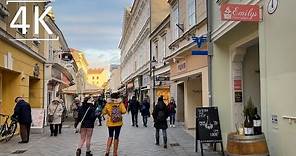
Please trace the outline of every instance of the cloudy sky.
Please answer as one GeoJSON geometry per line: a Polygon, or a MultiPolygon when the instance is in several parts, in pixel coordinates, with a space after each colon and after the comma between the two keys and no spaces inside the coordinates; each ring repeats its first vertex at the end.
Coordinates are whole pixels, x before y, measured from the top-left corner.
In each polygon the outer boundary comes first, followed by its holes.
{"type": "Polygon", "coordinates": [[[107,67],[111,63],[119,63],[120,53],[118,46],[119,41],[121,36],[124,8],[125,8],[131,5],[133,0],[55,0],[53,8],[56,17],[56,21],[58,25],[63,32],[68,44],[71,48],[75,48],[84,51],[89,62],[92,67],[107,67]]]}

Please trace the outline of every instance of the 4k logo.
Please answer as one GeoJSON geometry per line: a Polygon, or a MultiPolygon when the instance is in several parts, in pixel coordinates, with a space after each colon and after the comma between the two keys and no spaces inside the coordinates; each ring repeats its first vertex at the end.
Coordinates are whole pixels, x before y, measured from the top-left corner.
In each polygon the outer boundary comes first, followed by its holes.
{"type": "MultiPolygon", "coordinates": [[[[31,25],[27,24],[27,10],[26,6],[21,6],[17,12],[15,16],[10,24],[10,27],[13,28],[18,28],[22,29],[22,34],[26,34],[27,33],[27,29],[31,27],[29,26],[31,25]],[[17,22],[18,18],[21,18],[21,24],[18,24],[17,22]]],[[[41,23],[41,24],[47,32],[47,33],[51,35],[53,33],[47,25],[44,20],[45,16],[50,12],[52,8],[51,6],[47,7],[47,8],[39,17],[39,6],[35,6],[34,9],[35,14],[34,15],[34,34],[38,35],[39,33],[39,23],[41,23]]]]}

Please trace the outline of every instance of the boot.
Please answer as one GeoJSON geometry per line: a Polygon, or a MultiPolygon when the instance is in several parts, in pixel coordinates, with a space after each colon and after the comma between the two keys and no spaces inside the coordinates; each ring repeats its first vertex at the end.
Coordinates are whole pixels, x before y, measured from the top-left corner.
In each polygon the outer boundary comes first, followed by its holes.
{"type": "Polygon", "coordinates": [[[92,156],[94,155],[90,152],[92,151],[87,151],[86,154],[86,156],[92,156]]]}
{"type": "Polygon", "coordinates": [[[113,138],[111,138],[109,137],[107,141],[107,146],[105,156],[109,156],[110,149],[112,144],[113,138]]]}
{"type": "Polygon", "coordinates": [[[76,152],[76,156],[81,156],[81,149],[77,149],[76,152]]]}
{"type": "Polygon", "coordinates": [[[113,153],[113,156],[118,156],[118,152],[119,140],[117,139],[114,140],[114,144],[113,151],[114,149],[113,153]]]}

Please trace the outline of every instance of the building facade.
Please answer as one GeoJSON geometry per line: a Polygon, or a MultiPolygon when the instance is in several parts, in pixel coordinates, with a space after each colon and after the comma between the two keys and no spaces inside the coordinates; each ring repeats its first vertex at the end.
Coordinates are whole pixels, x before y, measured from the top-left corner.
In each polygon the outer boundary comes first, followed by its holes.
{"type": "Polygon", "coordinates": [[[235,125],[243,122],[243,109],[248,100],[251,99],[259,111],[262,118],[262,125],[268,144],[270,155],[279,156],[294,156],[294,146],[296,133],[295,128],[295,122],[292,122],[295,118],[296,101],[294,93],[296,73],[294,59],[296,55],[294,51],[295,31],[296,21],[293,16],[295,12],[291,7],[296,5],[295,1],[248,0],[238,1],[234,0],[230,1],[221,0],[210,4],[210,8],[212,28],[213,64],[213,105],[219,107],[221,124],[223,135],[223,139],[226,143],[228,133],[235,131],[235,125]],[[226,3],[248,5],[246,4],[257,5],[262,8],[261,13],[262,17],[260,22],[222,21],[220,9],[222,5],[226,3]]]}
{"type": "MultiPolygon", "coordinates": [[[[21,29],[10,28],[9,24],[12,20],[14,16],[7,16],[10,15],[15,15],[17,11],[19,6],[23,6],[26,4],[20,3],[8,3],[7,5],[6,1],[1,0],[0,3],[0,69],[0,113],[10,115],[13,113],[13,109],[15,105],[14,100],[16,97],[20,96],[24,97],[26,101],[28,101],[33,109],[37,108],[39,109],[43,109],[44,101],[44,63],[46,62],[45,55],[46,50],[44,42],[30,41],[26,41],[14,40],[19,39],[34,38],[32,26],[25,35],[22,33],[21,29]]],[[[28,10],[33,10],[33,5],[38,5],[41,11],[45,9],[45,3],[37,3],[39,4],[28,3],[26,6],[28,10]]],[[[28,24],[34,25],[33,20],[33,12],[28,12],[27,15],[28,20],[28,24]]],[[[40,32],[38,37],[43,38],[45,37],[45,31],[42,29],[40,32]]]]}
{"type": "Polygon", "coordinates": [[[132,7],[125,10],[124,18],[123,23],[123,29],[122,38],[119,44],[119,48],[121,49],[121,79],[122,83],[126,85],[126,95],[130,98],[134,95],[140,98],[144,95],[141,91],[143,87],[146,91],[150,83],[142,83],[143,77],[150,77],[150,44],[149,35],[161,22],[167,15],[167,11],[169,8],[166,0],[138,0],[133,3],[132,7]]]}
{"type": "Polygon", "coordinates": [[[103,88],[103,84],[108,81],[108,75],[107,71],[103,68],[89,68],[87,71],[87,82],[90,84],[99,88],[103,88]]]}
{"type": "Polygon", "coordinates": [[[169,0],[170,8],[170,26],[171,40],[167,45],[170,51],[168,55],[165,59],[166,62],[169,62],[170,66],[171,96],[176,100],[177,106],[177,120],[184,123],[185,129],[195,129],[195,107],[208,106],[209,101],[208,96],[208,61],[206,56],[193,55],[192,51],[196,51],[207,50],[207,44],[205,43],[198,47],[193,41],[192,37],[199,37],[206,36],[207,32],[207,25],[206,0],[169,0]]]}
{"type": "Polygon", "coordinates": [[[118,90],[121,86],[120,79],[121,81],[120,76],[121,72],[120,70],[120,66],[112,66],[114,67],[110,67],[111,76],[110,74],[109,84],[111,92],[115,92],[118,91],[118,90]]]}

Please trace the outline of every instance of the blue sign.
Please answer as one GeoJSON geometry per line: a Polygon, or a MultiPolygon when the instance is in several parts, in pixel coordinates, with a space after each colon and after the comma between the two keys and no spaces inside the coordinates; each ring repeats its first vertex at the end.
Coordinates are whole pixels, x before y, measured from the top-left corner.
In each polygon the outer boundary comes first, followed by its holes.
{"type": "Polygon", "coordinates": [[[201,48],[202,44],[206,42],[207,41],[207,37],[203,36],[199,36],[201,37],[192,37],[194,43],[195,42],[197,44],[198,48],[201,48]]]}
{"type": "Polygon", "coordinates": [[[194,50],[196,51],[192,51],[192,55],[208,55],[208,51],[206,50],[194,50]]]}

